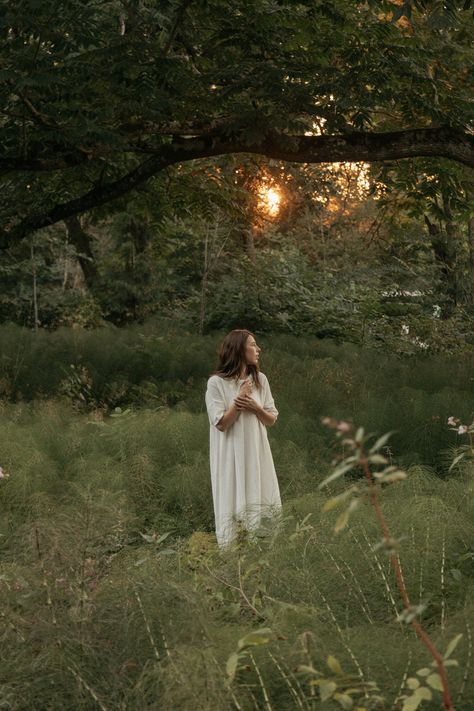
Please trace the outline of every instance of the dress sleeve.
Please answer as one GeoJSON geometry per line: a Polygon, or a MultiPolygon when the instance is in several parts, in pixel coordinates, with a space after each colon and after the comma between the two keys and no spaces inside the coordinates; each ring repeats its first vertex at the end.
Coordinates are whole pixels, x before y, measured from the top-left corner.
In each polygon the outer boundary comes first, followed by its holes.
{"type": "Polygon", "coordinates": [[[223,396],[216,377],[212,377],[208,380],[205,400],[208,414],[211,425],[216,426],[224,415],[226,408],[223,396]]]}
{"type": "Polygon", "coordinates": [[[263,408],[267,411],[278,417],[278,410],[276,409],[274,401],[267,378],[265,376],[262,378],[263,382],[263,408]]]}

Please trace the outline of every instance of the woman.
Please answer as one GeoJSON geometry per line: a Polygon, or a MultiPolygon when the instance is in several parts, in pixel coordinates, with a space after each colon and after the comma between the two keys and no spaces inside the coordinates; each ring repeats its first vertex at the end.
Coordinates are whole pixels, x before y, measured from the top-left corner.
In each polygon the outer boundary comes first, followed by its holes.
{"type": "Polygon", "coordinates": [[[247,529],[256,528],[260,524],[262,513],[282,508],[278,483],[268,440],[266,428],[274,424],[278,415],[266,376],[259,369],[259,357],[261,350],[257,344],[254,335],[245,329],[235,329],[226,336],[220,347],[218,368],[207,382],[206,403],[210,424],[210,466],[217,539],[219,546],[224,547],[235,538],[239,520],[247,529]]]}

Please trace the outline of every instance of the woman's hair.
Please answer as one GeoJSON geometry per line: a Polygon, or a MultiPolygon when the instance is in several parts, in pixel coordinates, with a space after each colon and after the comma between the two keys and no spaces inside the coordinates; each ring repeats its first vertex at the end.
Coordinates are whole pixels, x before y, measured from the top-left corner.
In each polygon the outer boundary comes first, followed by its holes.
{"type": "Polygon", "coordinates": [[[215,374],[225,378],[238,378],[244,367],[251,376],[255,384],[260,388],[259,371],[259,365],[247,364],[245,353],[246,342],[249,336],[254,337],[254,334],[245,329],[235,329],[226,335],[220,346],[218,353],[219,361],[216,369],[215,374]]]}

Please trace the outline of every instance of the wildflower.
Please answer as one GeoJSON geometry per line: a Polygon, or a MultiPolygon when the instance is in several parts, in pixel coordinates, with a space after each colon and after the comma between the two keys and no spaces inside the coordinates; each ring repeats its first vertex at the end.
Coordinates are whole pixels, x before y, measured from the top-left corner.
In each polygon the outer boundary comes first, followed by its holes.
{"type": "Polygon", "coordinates": [[[341,431],[339,432],[347,433],[351,432],[352,428],[352,427],[349,423],[344,421],[340,421],[337,425],[337,430],[341,431]]]}
{"type": "Polygon", "coordinates": [[[2,467],[0,467],[0,479],[3,479],[8,477],[8,475],[2,467]]]}
{"type": "Polygon", "coordinates": [[[467,433],[467,427],[463,425],[460,425],[458,429],[458,435],[461,435],[467,433]]]}
{"type": "Polygon", "coordinates": [[[451,426],[455,426],[458,424],[459,420],[453,416],[450,416],[448,419],[447,424],[451,426]]]}

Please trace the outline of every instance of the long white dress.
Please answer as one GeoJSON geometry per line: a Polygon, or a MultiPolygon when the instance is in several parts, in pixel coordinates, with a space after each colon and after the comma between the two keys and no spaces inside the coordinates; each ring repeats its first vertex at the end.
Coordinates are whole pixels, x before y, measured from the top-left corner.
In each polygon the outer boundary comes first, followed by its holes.
{"type": "MultiPolygon", "coordinates": [[[[210,466],[217,541],[220,547],[225,547],[236,537],[237,521],[241,521],[244,527],[249,530],[259,526],[263,515],[271,515],[276,513],[282,508],[278,482],[268,439],[266,426],[262,424],[254,413],[243,411],[235,422],[224,432],[218,430],[216,426],[237,395],[243,380],[230,379],[214,375],[207,380],[206,403],[210,424],[210,466]]],[[[251,396],[266,410],[278,416],[267,378],[260,372],[261,389],[253,385],[251,396]]]]}

